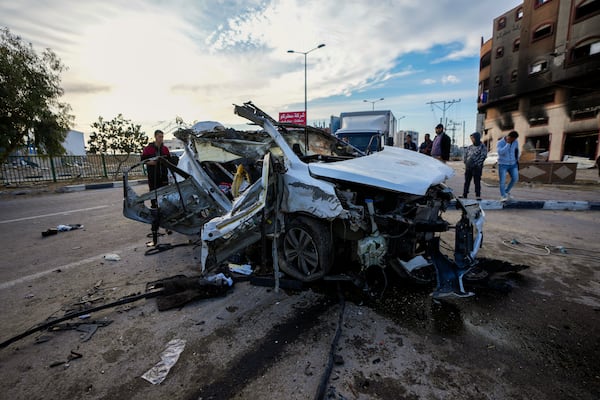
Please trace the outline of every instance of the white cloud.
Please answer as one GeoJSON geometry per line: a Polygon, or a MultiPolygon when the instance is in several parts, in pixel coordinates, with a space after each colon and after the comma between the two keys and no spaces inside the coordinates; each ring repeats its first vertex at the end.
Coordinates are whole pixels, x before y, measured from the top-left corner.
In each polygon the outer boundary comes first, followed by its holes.
{"type": "MultiPolygon", "coordinates": [[[[332,111],[326,103],[336,104],[338,113],[346,109],[336,101],[349,101],[357,96],[384,97],[389,107],[406,105],[393,102],[393,93],[383,93],[390,88],[410,94],[438,82],[421,74],[434,75],[436,66],[443,66],[445,75],[441,82],[449,86],[458,86],[469,78],[450,69],[466,57],[478,57],[481,37],[490,35],[493,18],[517,5],[520,1],[499,2],[495,1],[439,0],[434,7],[425,7],[411,0],[384,2],[353,0],[350,7],[339,3],[314,0],[220,0],[218,4],[188,0],[169,2],[134,0],[126,2],[91,0],[87,2],[22,0],[0,4],[0,23],[33,42],[36,48],[52,47],[70,69],[63,77],[67,101],[73,106],[80,130],[85,130],[100,115],[110,118],[119,112],[137,122],[149,125],[159,120],[169,120],[179,115],[185,120],[212,119],[228,123],[241,121],[231,113],[231,104],[250,100],[275,116],[279,110],[304,106],[304,57],[300,54],[289,54],[286,50],[307,51],[322,43],[327,45],[307,55],[309,117],[326,118],[332,111]],[[436,49],[435,65],[415,64],[408,54],[424,54],[436,49]],[[406,87],[413,80],[415,87],[406,87]]],[[[472,74],[474,83],[477,79],[476,67],[472,74]]]]}
{"type": "Polygon", "coordinates": [[[454,75],[444,75],[441,80],[443,84],[457,84],[460,82],[459,78],[454,75]]]}

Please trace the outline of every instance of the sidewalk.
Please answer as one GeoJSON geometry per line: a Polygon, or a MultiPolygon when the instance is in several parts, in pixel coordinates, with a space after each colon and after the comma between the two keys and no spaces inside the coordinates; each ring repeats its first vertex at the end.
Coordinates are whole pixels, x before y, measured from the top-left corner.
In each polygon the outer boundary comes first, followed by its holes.
{"type": "MultiPolygon", "coordinates": [[[[500,202],[500,195],[498,183],[497,170],[485,168],[482,183],[482,200],[481,204],[483,209],[512,209],[516,208],[531,209],[576,210],[600,210],[600,185],[598,181],[598,169],[577,170],[577,176],[574,184],[568,185],[544,184],[536,183],[518,182],[511,192],[514,200],[504,203],[500,202]]],[[[447,182],[457,196],[462,194],[464,182],[464,163],[460,161],[452,161],[447,164],[454,169],[457,174],[447,182]]],[[[475,200],[474,186],[472,182],[469,192],[469,199],[475,200]]]]}

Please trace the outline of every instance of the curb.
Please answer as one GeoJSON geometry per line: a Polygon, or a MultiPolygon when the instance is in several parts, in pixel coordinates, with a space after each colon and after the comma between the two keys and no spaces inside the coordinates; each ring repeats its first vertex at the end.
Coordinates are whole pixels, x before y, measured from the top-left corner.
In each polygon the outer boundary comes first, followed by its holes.
{"type": "MultiPolygon", "coordinates": [[[[479,203],[482,210],[506,210],[515,209],[538,210],[571,211],[600,211],[600,202],[578,201],[544,200],[533,200],[521,201],[509,200],[505,202],[497,200],[481,200],[479,203]]],[[[76,192],[80,191],[101,189],[123,187],[123,181],[114,182],[91,184],[85,184],[65,186],[61,192],[76,192]]],[[[130,181],[131,185],[147,184],[147,179],[130,181]]],[[[460,200],[465,204],[474,204],[477,200],[460,200]]],[[[451,200],[450,207],[456,207],[457,200],[451,200]]]]}
{"type": "MultiPolygon", "coordinates": [[[[511,201],[511,200],[504,202],[497,200],[483,200],[479,202],[481,209],[486,210],[522,209],[533,210],[544,210],[567,211],[587,211],[591,210],[596,211],[600,211],[600,202],[576,201],[544,200],[536,201],[537,200],[523,201],[511,201]]],[[[472,204],[476,202],[476,200],[462,200],[464,204],[472,204]]],[[[450,206],[456,206],[457,200],[453,200],[450,206]]]]}
{"type": "MultiPolygon", "coordinates": [[[[91,184],[70,185],[62,188],[61,192],[65,192],[67,193],[71,192],[75,192],[87,190],[91,190],[112,188],[123,187],[123,181],[118,181],[116,182],[111,182],[91,184]]],[[[147,179],[143,179],[139,180],[130,181],[131,186],[132,185],[147,184],[147,179]]]]}

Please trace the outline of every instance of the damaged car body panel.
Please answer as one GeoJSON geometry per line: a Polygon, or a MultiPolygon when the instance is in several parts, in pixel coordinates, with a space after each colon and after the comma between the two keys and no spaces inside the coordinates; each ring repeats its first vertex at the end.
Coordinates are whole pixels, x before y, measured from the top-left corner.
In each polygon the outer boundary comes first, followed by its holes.
{"type": "Polygon", "coordinates": [[[456,200],[457,207],[461,212],[461,220],[453,227],[441,217],[455,196],[443,183],[455,173],[445,164],[425,155],[402,149],[386,147],[380,152],[368,155],[327,133],[314,128],[276,122],[251,102],[234,108],[236,113],[262,128],[256,131],[236,131],[215,122],[180,130],[174,134],[185,143],[185,153],[177,167],[168,166],[176,178],[170,185],[139,196],[125,183],[124,215],[132,219],[161,226],[188,235],[199,235],[202,241],[202,270],[212,269],[235,254],[255,246],[262,249],[263,264],[266,253],[274,267],[299,280],[309,282],[331,274],[348,276],[360,281],[373,269],[384,271],[387,266],[402,276],[417,280],[438,280],[434,297],[469,296],[461,280],[476,264],[476,254],[481,245],[484,214],[478,204],[456,200]],[[452,259],[440,252],[439,234],[455,228],[455,247],[452,259]],[[158,200],[158,210],[152,210],[145,206],[155,196],[158,200]]]}

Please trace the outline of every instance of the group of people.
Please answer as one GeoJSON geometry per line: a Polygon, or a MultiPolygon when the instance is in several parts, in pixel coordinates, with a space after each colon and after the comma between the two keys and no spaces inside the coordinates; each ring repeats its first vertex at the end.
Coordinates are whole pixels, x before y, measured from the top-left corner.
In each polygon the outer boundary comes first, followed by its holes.
{"type": "MultiPolygon", "coordinates": [[[[497,144],[499,181],[501,201],[505,201],[512,198],[511,190],[518,181],[519,174],[518,169],[519,152],[518,135],[517,131],[511,131],[507,136],[499,140],[497,144]],[[507,185],[506,178],[507,173],[511,178],[507,185]]],[[[463,157],[465,168],[463,192],[461,198],[467,198],[472,180],[474,185],[476,199],[481,201],[481,180],[484,162],[487,156],[487,147],[481,140],[481,135],[478,131],[470,134],[471,145],[466,148],[463,157]]],[[[425,134],[424,140],[417,149],[416,143],[413,142],[410,134],[406,135],[406,140],[403,148],[429,155],[445,163],[449,160],[451,145],[451,138],[445,133],[443,124],[438,124],[435,128],[436,136],[432,141],[429,133],[425,134]]],[[[149,189],[154,190],[168,184],[167,169],[154,160],[147,163],[149,189]]],[[[170,156],[169,149],[163,144],[164,136],[162,131],[158,130],[154,132],[155,141],[144,148],[141,158],[143,160],[161,156],[170,156]]],[[[156,208],[156,200],[152,199],[152,207],[156,208]]]]}
{"type": "Polygon", "coordinates": [[[418,148],[415,142],[412,141],[412,136],[408,133],[405,138],[404,148],[422,153],[431,156],[444,162],[449,160],[451,145],[451,138],[444,132],[444,128],[442,124],[438,124],[435,128],[436,136],[432,141],[429,133],[425,134],[424,140],[418,148]]]}
{"type": "MultiPolygon", "coordinates": [[[[511,131],[507,136],[499,140],[497,144],[499,181],[501,201],[506,201],[512,198],[511,190],[518,181],[519,175],[518,168],[519,152],[518,135],[517,131],[511,131]],[[508,184],[506,179],[507,173],[510,177],[508,184]]],[[[487,157],[487,147],[481,140],[481,135],[478,131],[470,135],[471,144],[465,150],[463,157],[465,168],[465,179],[461,198],[467,198],[472,180],[474,185],[476,199],[481,201],[481,180],[484,162],[487,157]]],[[[404,148],[429,155],[445,163],[449,160],[451,145],[451,138],[445,133],[443,124],[438,124],[435,128],[436,136],[432,141],[429,133],[425,134],[424,140],[417,149],[410,134],[406,135],[404,148]]]]}
{"type": "MultiPolygon", "coordinates": [[[[519,135],[516,131],[511,131],[507,136],[500,139],[497,144],[499,185],[501,201],[505,201],[512,199],[511,190],[518,181],[519,175],[519,167],[518,162],[520,154],[519,145],[517,139],[519,135]],[[506,178],[507,173],[511,178],[507,185],[506,178]]],[[[472,144],[466,148],[463,158],[465,165],[465,181],[461,198],[467,198],[472,180],[474,184],[476,199],[481,201],[481,179],[484,162],[487,156],[487,148],[485,144],[481,142],[481,134],[475,131],[470,137],[472,144]]]]}

